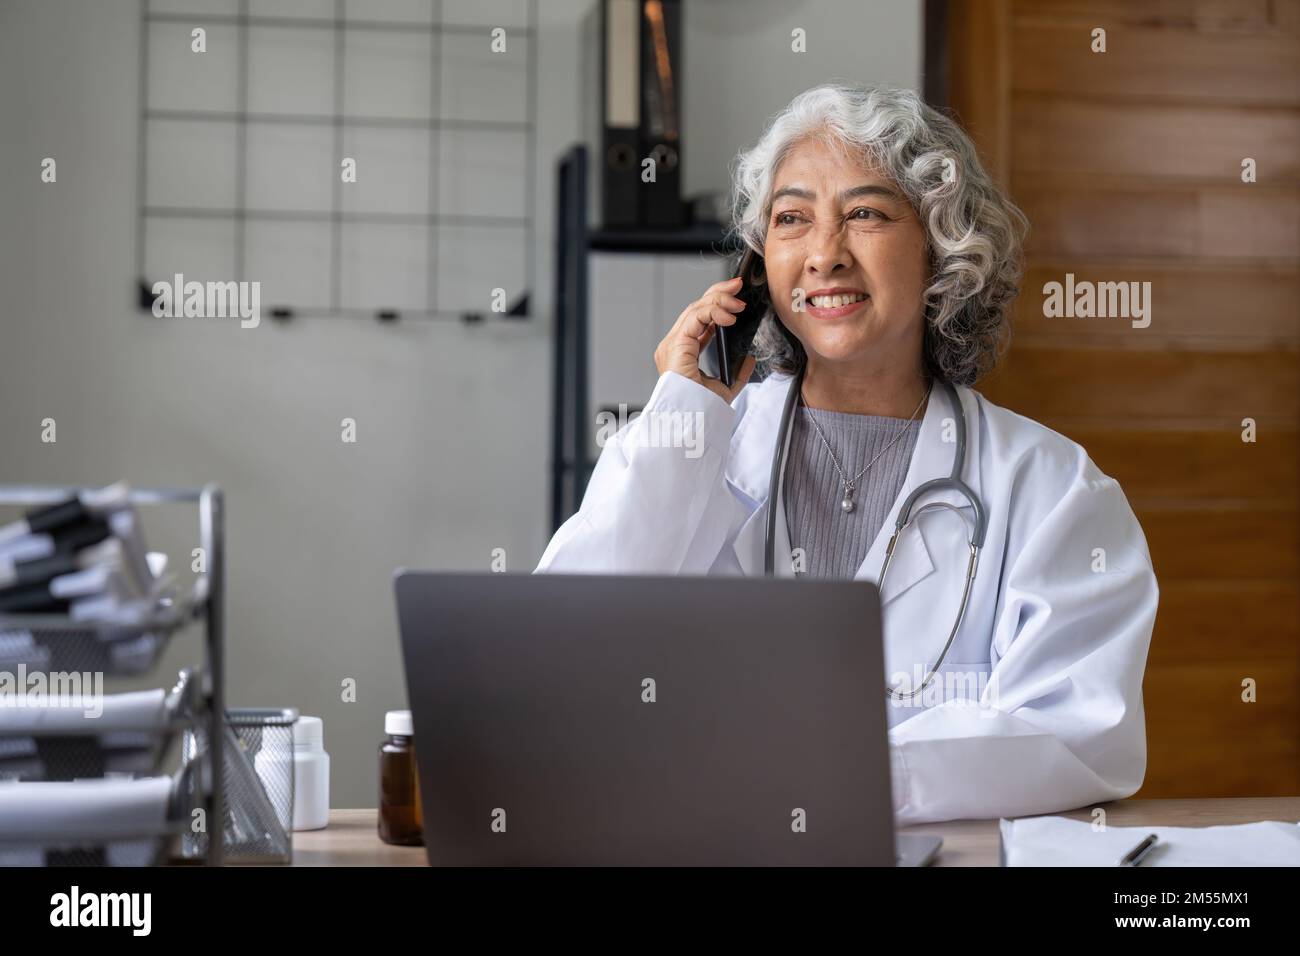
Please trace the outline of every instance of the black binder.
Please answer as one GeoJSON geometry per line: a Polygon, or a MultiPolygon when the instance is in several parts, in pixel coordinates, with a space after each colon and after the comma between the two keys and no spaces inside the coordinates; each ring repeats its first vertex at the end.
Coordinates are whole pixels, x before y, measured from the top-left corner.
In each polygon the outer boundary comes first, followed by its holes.
{"type": "Polygon", "coordinates": [[[682,0],[597,0],[586,25],[587,81],[595,107],[588,119],[588,140],[593,146],[594,193],[591,198],[594,228],[627,229],[685,226],[689,218],[681,197],[682,140],[681,117],[682,0]],[[655,182],[643,182],[643,164],[647,158],[655,159],[655,182]]]}
{"type": "Polygon", "coordinates": [[[597,106],[593,134],[593,172],[598,191],[593,210],[596,225],[605,228],[636,228],[641,222],[640,203],[640,56],[641,50],[639,0],[598,0],[591,15],[594,22],[589,30],[587,42],[598,49],[593,60],[599,67],[590,81],[595,88],[597,106]]]}
{"type": "Polygon", "coordinates": [[[641,182],[641,223],[650,227],[681,227],[687,223],[686,211],[681,198],[681,126],[682,0],[644,0],[641,5],[642,97],[640,134],[641,156],[655,159],[656,178],[654,182],[641,182]]]}

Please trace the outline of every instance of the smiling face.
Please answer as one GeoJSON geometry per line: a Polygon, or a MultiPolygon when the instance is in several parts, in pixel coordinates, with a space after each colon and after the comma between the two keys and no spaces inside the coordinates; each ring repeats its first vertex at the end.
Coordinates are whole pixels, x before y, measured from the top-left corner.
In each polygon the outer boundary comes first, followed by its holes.
{"type": "Polygon", "coordinates": [[[809,139],[797,145],[777,169],[764,249],[766,274],[775,311],[808,353],[809,364],[855,366],[866,372],[883,368],[912,370],[921,366],[924,328],[922,299],[929,273],[924,227],[895,183],[870,165],[848,158],[818,139],[809,139]],[[796,311],[792,295],[797,288],[805,291],[805,307],[796,311]],[[820,290],[847,290],[842,298],[821,299],[820,290]]]}

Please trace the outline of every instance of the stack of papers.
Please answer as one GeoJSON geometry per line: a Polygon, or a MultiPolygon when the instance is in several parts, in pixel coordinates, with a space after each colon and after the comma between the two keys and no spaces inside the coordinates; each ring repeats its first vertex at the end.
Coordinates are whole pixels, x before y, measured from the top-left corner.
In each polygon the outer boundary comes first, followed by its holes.
{"type": "Polygon", "coordinates": [[[1092,823],[1051,816],[1000,820],[1002,859],[1005,866],[1114,866],[1149,834],[1157,834],[1158,842],[1141,866],[1300,866],[1300,824],[1276,821],[1204,827],[1151,826],[1094,828],[1092,823]]]}

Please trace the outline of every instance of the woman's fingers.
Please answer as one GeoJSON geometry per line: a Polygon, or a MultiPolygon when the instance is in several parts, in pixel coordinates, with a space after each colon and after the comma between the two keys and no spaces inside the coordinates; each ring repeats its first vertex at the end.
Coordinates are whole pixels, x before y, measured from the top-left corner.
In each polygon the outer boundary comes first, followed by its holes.
{"type": "Polygon", "coordinates": [[[733,325],[739,314],[746,307],[744,302],[734,297],[722,297],[718,304],[711,307],[709,321],[705,330],[698,338],[702,344],[707,343],[713,336],[717,325],[733,325]]]}
{"type": "Polygon", "coordinates": [[[736,322],[737,314],[744,309],[744,302],[728,296],[735,304],[715,299],[700,300],[697,304],[697,308],[691,311],[690,317],[682,331],[686,335],[698,339],[715,325],[730,325],[736,322]]]}
{"type": "Polygon", "coordinates": [[[702,327],[697,331],[690,331],[689,327],[699,320],[698,310],[705,305],[716,301],[721,294],[733,302],[743,305],[743,301],[730,294],[739,289],[739,279],[723,281],[710,286],[700,298],[686,307],[671,330],[670,334],[684,333],[696,337],[704,331],[702,327]]]}
{"type": "Polygon", "coordinates": [[[729,294],[734,293],[740,289],[741,285],[741,281],[740,277],[732,277],[713,284],[706,291],[705,295],[720,292],[729,294]]]}
{"type": "Polygon", "coordinates": [[[745,309],[747,303],[732,293],[740,291],[741,279],[736,277],[711,285],[700,298],[686,307],[655,351],[655,364],[660,374],[667,370],[673,370],[695,381],[701,381],[704,377],[698,368],[698,358],[701,351],[712,339],[717,326],[734,324],[738,314],[745,309]]]}

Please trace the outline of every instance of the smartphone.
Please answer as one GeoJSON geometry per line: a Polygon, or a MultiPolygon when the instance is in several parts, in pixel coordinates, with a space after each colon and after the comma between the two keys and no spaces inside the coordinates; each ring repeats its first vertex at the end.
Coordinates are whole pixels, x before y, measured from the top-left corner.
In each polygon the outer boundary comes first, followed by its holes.
{"type": "Polygon", "coordinates": [[[769,292],[761,256],[747,245],[740,257],[734,273],[742,278],[742,286],[736,294],[747,304],[731,326],[716,326],[713,342],[720,380],[728,387],[732,386],[746,357],[749,353],[761,320],[767,312],[770,304],[769,292]]]}

